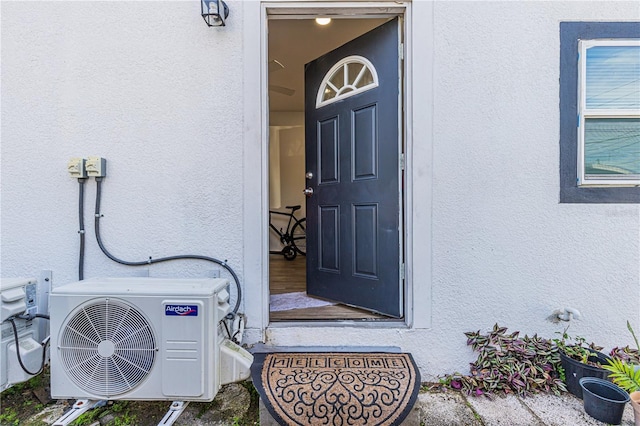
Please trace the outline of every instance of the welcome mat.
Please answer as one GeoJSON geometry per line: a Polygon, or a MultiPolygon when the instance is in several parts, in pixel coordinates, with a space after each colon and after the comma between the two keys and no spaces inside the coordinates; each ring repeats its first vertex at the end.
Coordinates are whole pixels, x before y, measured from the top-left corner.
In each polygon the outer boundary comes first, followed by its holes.
{"type": "Polygon", "coordinates": [[[399,425],[413,408],[421,384],[419,372],[411,355],[407,353],[299,352],[284,352],[280,353],[255,353],[251,369],[253,382],[269,412],[282,425],[399,425]]]}

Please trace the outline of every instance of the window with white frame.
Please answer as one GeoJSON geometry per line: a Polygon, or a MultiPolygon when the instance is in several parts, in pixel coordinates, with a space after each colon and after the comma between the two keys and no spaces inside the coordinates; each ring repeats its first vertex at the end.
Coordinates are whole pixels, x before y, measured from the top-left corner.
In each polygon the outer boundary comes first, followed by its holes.
{"type": "Polygon", "coordinates": [[[560,203],[640,203],[640,22],[560,22],[560,203]]]}
{"type": "Polygon", "coordinates": [[[378,77],[375,68],[369,60],[361,56],[354,55],[344,58],[337,63],[328,71],[320,85],[316,98],[316,108],[320,107],[371,89],[378,86],[378,77]]]}
{"type": "Polygon", "coordinates": [[[640,185],[640,40],[581,40],[579,46],[579,88],[578,159],[579,185],[640,185]]]}

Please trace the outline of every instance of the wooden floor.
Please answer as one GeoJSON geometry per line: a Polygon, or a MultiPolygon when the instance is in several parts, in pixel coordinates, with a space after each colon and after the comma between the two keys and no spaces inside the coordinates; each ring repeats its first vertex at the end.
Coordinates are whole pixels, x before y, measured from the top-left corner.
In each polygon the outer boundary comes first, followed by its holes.
{"type": "MultiPolygon", "coordinates": [[[[306,257],[298,255],[293,261],[288,261],[282,255],[270,254],[269,258],[270,276],[270,294],[277,294],[306,291],[306,257]]],[[[336,305],[299,309],[295,309],[284,311],[270,312],[270,321],[288,321],[311,320],[321,321],[332,320],[364,320],[369,321],[379,319],[385,319],[386,317],[366,311],[344,305],[336,304],[336,305]]]]}
{"type": "Polygon", "coordinates": [[[275,254],[270,254],[269,259],[270,289],[270,294],[277,294],[306,291],[306,257],[298,255],[294,260],[290,261],[286,260],[283,255],[275,254]]]}

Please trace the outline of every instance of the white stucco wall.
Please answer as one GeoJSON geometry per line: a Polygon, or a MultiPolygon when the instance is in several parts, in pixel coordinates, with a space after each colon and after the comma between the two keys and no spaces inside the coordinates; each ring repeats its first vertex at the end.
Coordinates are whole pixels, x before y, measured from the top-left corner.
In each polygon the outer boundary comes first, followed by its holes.
{"type": "MultiPolygon", "coordinates": [[[[640,330],[640,210],[638,205],[559,204],[558,137],[559,21],[640,19],[636,2],[414,2],[411,8],[412,100],[409,132],[411,147],[410,169],[412,243],[409,276],[414,303],[410,326],[267,327],[263,255],[267,239],[261,227],[261,210],[265,205],[264,158],[268,153],[261,144],[261,132],[268,128],[260,119],[260,3],[255,1],[227,1],[232,13],[224,29],[206,28],[196,2],[1,2],[1,92],[1,276],[37,276],[41,269],[52,269],[55,286],[77,279],[77,182],[65,171],[69,157],[105,156],[108,175],[103,184],[101,228],[105,243],[116,256],[129,260],[189,253],[227,259],[244,282],[244,310],[249,316],[248,343],[263,340],[280,345],[395,345],[413,353],[426,379],[446,372],[465,371],[472,356],[462,332],[489,328],[496,322],[515,330],[551,337],[563,328],[545,320],[555,308],[567,306],[581,310],[584,319],[574,322],[570,331],[608,347],[632,343],[624,323],[628,319],[640,330]]],[[[86,183],[87,254],[85,276],[201,276],[216,267],[202,262],[174,262],[135,269],[115,264],[100,254],[93,235],[94,181],[86,183]]]]}
{"type": "Polygon", "coordinates": [[[461,330],[488,329],[494,322],[524,332],[552,336],[563,327],[544,320],[557,307],[572,307],[581,311],[583,319],[571,325],[570,334],[583,336],[607,347],[632,341],[625,327],[627,318],[640,329],[640,211],[637,205],[570,205],[558,203],[559,133],[559,21],[580,20],[626,20],[640,17],[637,4],[617,2],[450,2],[434,4],[435,59],[434,66],[433,198],[433,331],[440,341],[443,328],[464,341],[461,330]]]}
{"type": "MultiPolygon", "coordinates": [[[[38,276],[40,269],[52,269],[55,286],[77,279],[78,227],[78,182],[67,175],[66,164],[71,157],[101,156],[107,159],[107,176],[103,183],[101,234],[111,252],[122,259],[136,261],[176,254],[199,254],[227,260],[238,273],[242,273],[242,105],[238,98],[242,85],[241,12],[235,15],[226,32],[208,29],[199,14],[199,2],[2,2],[2,276],[38,276]]],[[[217,266],[205,262],[181,261],[136,269],[115,264],[100,253],[94,239],[93,222],[95,183],[92,179],[86,183],[86,212],[87,244],[85,277],[142,275],[159,276],[200,276],[217,266]]]]}

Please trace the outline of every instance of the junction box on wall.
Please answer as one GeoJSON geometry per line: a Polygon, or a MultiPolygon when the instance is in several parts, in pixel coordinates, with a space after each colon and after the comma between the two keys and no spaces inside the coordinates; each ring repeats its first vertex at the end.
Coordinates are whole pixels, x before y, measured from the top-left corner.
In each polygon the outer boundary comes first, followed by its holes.
{"type": "Polygon", "coordinates": [[[86,171],[88,177],[102,177],[106,176],[106,159],[101,157],[93,156],[87,158],[85,166],[86,171]]]}
{"type": "Polygon", "coordinates": [[[71,158],[67,164],[67,169],[71,176],[75,178],[86,178],[87,174],[86,173],[85,165],[86,161],[84,158],[71,158]]]}

